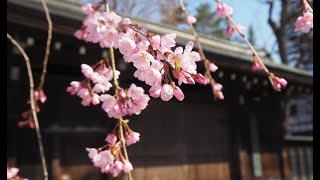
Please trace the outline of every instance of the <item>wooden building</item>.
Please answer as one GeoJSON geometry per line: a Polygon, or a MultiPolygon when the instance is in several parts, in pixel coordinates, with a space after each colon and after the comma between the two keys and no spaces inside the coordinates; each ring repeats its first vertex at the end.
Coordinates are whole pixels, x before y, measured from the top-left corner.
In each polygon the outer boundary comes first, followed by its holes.
{"type": "MultiPolygon", "coordinates": [[[[272,72],[288,80],[288,87],[281,92],[275,92],[265,76],[251,72],[252,55],[246,46],[236,45],[226,41],[201,37],[201,42],[208,58],[213,60],[220,68],[213,77],[224,86],[225,101],[213,101],[210,87],[199,85],[192,86],[182,85],[186,97],[183,102],[176,101],[164,102],[158,99],[151,99],[148,108],[139,116],[130,117],[132,128],[141,133],[141,142],[128,148],[130,158],[134,166],[133,176],[135,180],[216,180],[241,179],[245,180],[258,179],[312,179],[313,163],[312,113],[313,75],[311,73],[275,63],[262,51],[258,52],[272,72]]],[[[109,119],[100,107],[85,108],[81,106],[79,98],[68,94],[66,90],[71,80],[81,80],[80,63],[93,64],[106,53],[98,45],[90,44],[78,40],[72,35],[81,25],[81,21],[84,16],[80,11],[80,5],[65,1],[51,0],[48,3],[54,26],[54,31],[47,78],[44,90],[48,97],[48,101],[42,105],[39,117],[43,135],[50,176],[54,180],[84,180],[113,179],[105,175],[100,174],[99,170],[93,166],[87,156],[86,147],[96,147],[103,144],[105,136],[115,124],[115,120],[109,119]]],[[[8,110],[7,129],[7,140],[8,160],[21,168],[21,175],[33,180],[43,180],[35,133],[32,129],[16,127],[22,113],[27,107],[26,102],[28,98],[28,80],[24,62],[20,54],[8,41],[7,52],[8,56],[7,63],[8,74],[7,99],[8,110]]],[[[32,0],[8,0],[7,13],[7,31],[23,45],[31,60],[35,79],[37,84],[42,68],[42,63],[47,33],[47,24],[40,1],[32,0]]],[[[190,34],[164,25],[131,19],[136,23],[157,34],[176,33],[178,44],[183,45],[194,37],[190,34]]],[[[133,67],[119,60],[116,67],[123,72],[121,78],[121,85],[126,86],[132,81],[148,90],[148,87],[133,77],[133,67]]]]}

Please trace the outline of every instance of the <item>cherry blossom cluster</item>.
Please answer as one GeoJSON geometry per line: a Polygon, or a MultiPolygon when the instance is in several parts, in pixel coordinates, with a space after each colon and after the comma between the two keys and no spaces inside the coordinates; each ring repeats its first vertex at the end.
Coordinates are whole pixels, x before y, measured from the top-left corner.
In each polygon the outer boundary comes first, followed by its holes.
{"type": "MultiPolygon", "coordinates": [[[[67,89],[70,94],[79,96],[82,100],[81,104],[84,106],[97,105],[102,101],[102,109],[107,113],[110,118],[122,118],[123,116],[135,114],[137,115],[141,113],[141,109],[142,110],[146,108],[150,99],[148,95],[144,94],[144,89],[133,84],[127,89],[123,89],[119,87],[119,93],[115,93],[115,95],[105,94],[113,86],[110,82],[113,78],[113,71],[112,69],[105,60],[101,60],[96,64],[92,67],[86,64],[82,64],[81,67],[82,73],[86,78],[80,82],[78,81],[72,81],[67,89]]],[[[118,79],[120,72],[116,70],[116,79],[118,79]]]]}
{"type": "MultiPolygon", "coordinates": [[[[113,47],[119,50],[123,56],[125,61],[132,64],[137,69],[134,74],[135,77],[151,86],[150,91],[150,95],[155,98],[160,98],[165,101],[170,100],[174,95],[179,101],[183,100],[184,95],[180,88],[174,83],[174,77],[180,86],[182,83],[189,84],[195,84],[195,81],[204,85],[204,76],[196,72],[197,66],[195,62],[200,61],[200,57],[198,53],[192,50],[194,44],[190,41],[184,49],[181,47],[176,47],[175,34],[156,35],[152,33],[148,33],[145,29],[142,29],[137,25],[132,24],[129,18],[122,18],[113,12],[98,12],[100,4],[96,6],[90,4],[82,5],[82,10],[87,16],[83,22],[83,27],[75,32],[76,37],[87,42],[99,43],[102,48],[108,48],[113,47]],[[173,52],[172,48],[175,48],[173,52]]],[[[190,21],[194,21],[196,19],[191,18],[190,21]]]]}
{"type": "Polygon", "coordinates": [[[310,32],[310,31],[313,27],[313,11],[311,7],[310,6],[307,1],[303,0],[302,1],[302,12],[301,16],[298,17],[295,23],[295,27],[294,31],[297,32],[301,32],[306,33],[310,32]]]}
{"type": "MultiPolygon", "coordinates": [[[[21,114],[22,120],[18,122],[18,127],[22,127],[27,126],[32,129],[35,128],[34,122],[32,114],[32,110],[30,109],[22,113],[21,114]]],[[[45,103],[47,99],[47,98],[43,90],[39,88],[38,89],[34,91],[34,95],[36,108],[36,112],[40,112],[39,103],[45,103]]],[[[30,104],[31,102],[32,101],[28,100],[27,104],[30,104]]]]}
{"type": "Polygon", "coordinates": [[[19,171],[19,169],[14,167],[9,167],[11,166],[7,165],[7,180],[28,180],[27,178],[23,178],[17,175],[19,171]]]}
{"type": "MultiPolygon", "coordinates": [[[[78,81],[72,81],[67,89],[67,90],[71,95],[75,95],[79,96],[82,100],[81,104],[84,106],[96,105],[100,103],[99,97],[98,93],[104,93],[108,91],[109,91],[112,86],[113,85],[109,82],[113,79],[113,72],[111,68],[106,66],[105,62],[106,61],[102,60],[96,64],[92,67],[86,64],[81,64],[81,71],[82,73],[85,77],[85,79],[80,82],[78,81]]],[[[118,75],[121,73],[117,70],[116,75],[118,75]]]]}
{"type": "Polygon", "coordinates": [[[140,140],[140,134],[131,130],[127,123],[127,119],[126,121],[120,121],[120,123],[123,123],[125,134],[125,139],[122,139],[120,130],[119,129],[119,123],[112,132],[108,134],[105,140],[108,144],[102,147],[98,148],[86,148],[89,157],[93,163],[96,167],[100,168],[101,173],[112,174],[113,177],[117,177],[121,172],[128,173],[134,169],[132,165],[124,153],[123,149],[124,147],[122,141],[124,141],[127,147],[134,144],[140,140]]]}

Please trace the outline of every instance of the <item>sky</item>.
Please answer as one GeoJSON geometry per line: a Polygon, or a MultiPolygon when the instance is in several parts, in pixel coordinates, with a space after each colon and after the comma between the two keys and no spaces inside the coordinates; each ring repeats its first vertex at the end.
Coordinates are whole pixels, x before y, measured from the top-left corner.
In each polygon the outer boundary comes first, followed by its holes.
{"type": "MultiPolygon", "coordinates": [[[[269,27],[268,20],[268,4],[265,4],[266,0],[222,0],[222,2],[232,7],[234,11],[232,16],[236,23],[242,25],[245,29],[246,34],[251,24],[253,27],[255,32],[256,46],[258,48],[265,48],[270,52],[274,52],[275,50],[274,48],[276,40],[271,28],[269,27]]],[[[212,3],[212,8],[216,9],[216,4],[214,0],[183,0],[188,3],[188,9],[191,13],[195,14],[195,9],[201,4],[206,3],[212,3]]],[[[273,19],[276,21],[280,18],[279,13],[280,15],[281,5],[279,1],[275,1],[273,16],[273,19]]],[[[276,62],[280,62],[280,57],[276,52],[271,55],[276,62]]]]}

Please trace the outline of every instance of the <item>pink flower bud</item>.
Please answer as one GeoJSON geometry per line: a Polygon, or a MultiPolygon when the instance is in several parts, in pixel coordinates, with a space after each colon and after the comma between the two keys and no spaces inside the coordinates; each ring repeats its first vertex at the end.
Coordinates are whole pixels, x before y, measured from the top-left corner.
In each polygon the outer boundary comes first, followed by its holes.
{"type": "Polygon", "coordinates": [[[263,68],[258,61],[254,61],[252,67],[252,69],[253,71],[262,70],[263,68]]]}
{"type": "Polygon", "coordinates": [[[156,84],[152,86],[149,91],[150,95],[155,98],[159,98],[160,96],[162,86],[160,84],[156,84]]]}
{"type": "Polygon", "coordinates": [[[284,87],[287,86],[287,81],[283,78],[279,78],[278,81],[281,85],[282,86],[284,87]]]}
{"type": "Polygon", "coordinates": [[[164,84],[162,87],[161,92],[161,99],[164,101],[168,101],[172,98],[174,94],[172,86],[168,84],[164,84]]]}
{"type": "Polygon", "coordinates": [[[187,77],[187,80],[188,84],[195,84],[195,80],[191,77],[187,77]]]}
{"type": "Polygon", "coordinates": [[[81,64],[81,70],[84,76],[88,78],[92,78],[90,77],[92,76],[94,72],[92,68],[88,65],[86,64],[81,64]]]}
{"type": "Polygon", "coordinates": [[[204,76],[201,74],[200,73],[196,74],[195,76],[193,76],[195,80],[196,81],[201,84],[204,84],[205,80],[204,76]]]}
{"type": "Polygon", "coordinates": [[[184,94],[181,89],[177,86],[174,88],[174,96],[180,101],[182,101],[184,98],[184,94]]]}
{"type": "Polygon", "coordinates": [[[217,83],[213,85],[213,90],[216,91],[221,91],[223,87],[221,84],[217,83]]]}
{"type": "Polygon", "coordinates": [[[140,140],[140,134],[136,132],[133,132],[131,133],[127,136],[125,138],[125,142],[127,146],[132,145],[130,144],[134,144],[140,140]]]}
{"type": "Polygon", "coordinates": [[[123,170],[126,174],[127,173],[133,170],[133,167],[131,163],[127,160],[126,159],[123,166],[123,170]]]}
{"type": "Polygon", "coordinates": [[[211,72],[215,72],[218,68],[214,63],[209,63],[209,69],[211,72]]]}
{"type": "Polygon", "coordinates": [[[95,93],[92,95],[92,96],[91,100],[93,105],[96,105],[100,103],[99,99],[99,95],[95,93]]]}
{"type": "Polygon", "coordinates": [[[194,16],[191,15],[187,15],[185,20],[188,25],[194,24],[197,20],[194,16]]]}
{"type": "Polygon", "coordinates": [[[112,132],[113,133],[109,133],[105,140],[106,141],[111,144],[115,144],[117,141],[117,136],[112,132]]]}
{"type": "Polygon", "coordinates": [[[216,95],[218,99],[223,100],[224,99],[224,95],[223,95],[222,91],[218,91],[216,95]]]}
{"type": "Polygon", "coordinates": [[[119,92],[120,97],[125,98],[127,96],[125,92],[122,90],[121,92],[120,90],[120,94],[119,92]]]}

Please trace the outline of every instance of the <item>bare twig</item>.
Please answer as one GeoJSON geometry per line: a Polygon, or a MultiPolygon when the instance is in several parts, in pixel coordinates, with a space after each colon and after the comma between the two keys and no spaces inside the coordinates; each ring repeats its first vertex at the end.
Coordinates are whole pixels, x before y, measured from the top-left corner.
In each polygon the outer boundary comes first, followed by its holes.
{"type": "Polygon", "coordinates": [[[15,39],[13,39],[11,35],[7,33],[7,37],[12,43],[12,44],[16,46],[23,56],[26,64],[29,79],[30,91],[30,95],[31,109],[36,131],[38,143],[40,154],[42,165],[44,175],[44,179],[47,180],[48,180],[48,174],[46,162],[43,145],[42,140],[41,131],[40,133],[40,128],[36,111],[36,104],[34,94],[34,82],[33,78],[32,71],[29,58],[27,54],[26,54],[24,50],[15,39]]]}
{"type": "Polygon", "coordinates": [[[43,6],[45,13],[48,24],[48,32],[46,48],[45,53],[43,64],[43,68],[40,80],[40,83],[38,88],[41,89],[43,88],[45,80],[45,78],[47,71],[48,60],[50,52],[51,43],[52,39],[52,23],[48,7],[47,6],[45,0],[41,0],[41,2],[43,6]]]}

